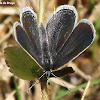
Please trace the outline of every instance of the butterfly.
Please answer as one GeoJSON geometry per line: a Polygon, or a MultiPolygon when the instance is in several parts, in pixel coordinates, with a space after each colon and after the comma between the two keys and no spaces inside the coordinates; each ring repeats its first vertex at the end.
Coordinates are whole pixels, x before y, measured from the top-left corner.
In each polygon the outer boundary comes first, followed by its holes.
{"type": "MultiPolygon", "coordinates": [[[[61,5],[56,9],[48,19],[46,25],[44,26],[42,22],[40,26],[38,26],[37,17],[36,13],[31,9],[33,8],[27,7],[23,8],[23,9],[20,14],[20,24],[19,22],[15,22],[13,27],[14,29],[14,33],[15,39],[22,49],[39,65],[44,71],[43,75],[40,78],[46,75],[47,79],[54,75],[55,78],[55,70],[66,64],[74,59],[87,49],[93,41],[95,37],[95,30],[93,24],[89,20],[85,19],[80,20],[77,24],[78,15],[75,7],[74,6],[66,5],[61,5]]],[[[74,72],[71,66],[66,69],[60,72],[63,73],[63,71],[69,71],[69,73],[70,73],[74,72]]]]}

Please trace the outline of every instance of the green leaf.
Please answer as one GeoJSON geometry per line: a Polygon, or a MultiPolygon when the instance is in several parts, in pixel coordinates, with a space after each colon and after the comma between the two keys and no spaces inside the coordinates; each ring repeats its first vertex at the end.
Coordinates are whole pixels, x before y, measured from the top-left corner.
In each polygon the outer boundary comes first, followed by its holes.
{"type": "Polygon", "coordinates": [[[18,77],[23,79],[26,80],[32,80],[39,77],[43,72],[42,68],[40,68],[36,62],[22,49],[19,47],[12,46],[14,47],[9,47],[5,48],[4,52],[5,58],[5,60],[7,64],[10,69],[11,72],[18,77]]]}

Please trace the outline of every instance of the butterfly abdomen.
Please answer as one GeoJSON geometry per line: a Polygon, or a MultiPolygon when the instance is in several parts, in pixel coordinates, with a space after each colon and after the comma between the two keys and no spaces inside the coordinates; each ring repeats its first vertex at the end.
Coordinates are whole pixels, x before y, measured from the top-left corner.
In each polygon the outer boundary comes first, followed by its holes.
{"type": "Polygon", "coordinates": [[[48,71],[53,68],[51,68],[52,62],[52,58],[50,54],[49,45],[48,38],[47,37],[47,33],[45,31],[43,24],[41,24],[40,29],[40,37],[41,41],[40,39],[41,44],[40,42],[41,46],[41,52],[42,50],[41,54],[42,58],[41,56],[41,62],[44,69],[44,70],[48,70],[48,71]]]}

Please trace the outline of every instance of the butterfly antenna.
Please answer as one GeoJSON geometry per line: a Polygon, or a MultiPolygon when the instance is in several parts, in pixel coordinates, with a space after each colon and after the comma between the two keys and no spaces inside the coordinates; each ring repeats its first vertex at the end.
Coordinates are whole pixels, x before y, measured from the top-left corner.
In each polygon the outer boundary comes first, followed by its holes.
{"type": "Polygon", "coordinates": [[[30,86],[30,87],[25,93],[25,94],[29,93],[29,92],[36,83],[47,73],[45,71],[35,82],[34,84],[30,86]]]}
{"type": "Polygon", "coordinates": [[[68,88],[62,80],[52,73],[51,73],[54,77],[61,81],[63,84],[67,89],[67,90],[71,92],[70,88],[68,88]]]}

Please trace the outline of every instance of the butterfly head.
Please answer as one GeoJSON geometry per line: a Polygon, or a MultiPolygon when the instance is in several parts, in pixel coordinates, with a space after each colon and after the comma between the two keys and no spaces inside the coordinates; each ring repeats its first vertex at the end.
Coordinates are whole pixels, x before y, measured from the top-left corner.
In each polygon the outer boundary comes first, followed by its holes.
{"type": "Polygon", "coordinates": [[[50,77],[51,72],[52,74],[52,70],[48,70],[44,72],[48,80],[50,77]]]}

